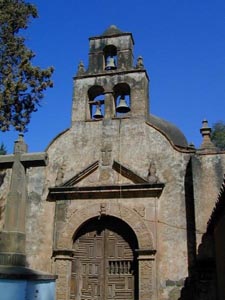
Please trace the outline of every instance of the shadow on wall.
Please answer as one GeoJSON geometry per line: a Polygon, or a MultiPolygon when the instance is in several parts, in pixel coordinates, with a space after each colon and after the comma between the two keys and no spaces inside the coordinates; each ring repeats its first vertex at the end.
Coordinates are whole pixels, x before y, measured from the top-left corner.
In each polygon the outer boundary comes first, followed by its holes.
{"type": "MultiPolygon", "coordinates": [[[[208,223],[206,232],[203,234],[201,243],[198,248],[198,254],[194,260],[191,251],[189,259],[189,275],[186,279],[183,287],[181,293],[179,300],[225,300],[225,289],[224,291],[225,282],[225,227],[225,177],[214,209],[208,223]]],[[[189,249],[193,248],[188,245],[189,249]]]]}

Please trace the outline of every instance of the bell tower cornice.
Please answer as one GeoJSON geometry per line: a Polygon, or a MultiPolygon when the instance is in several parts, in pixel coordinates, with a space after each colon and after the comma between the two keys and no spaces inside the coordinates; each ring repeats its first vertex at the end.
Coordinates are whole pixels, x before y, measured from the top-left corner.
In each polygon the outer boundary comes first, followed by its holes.
{"type": "Polygon", "coordinates": [[[116,71],[107,72],[107,74],[104,72],[96,74],[85,74],[87,73],[82,74],[78,74],[72,78],[74,79],[74,80],[86,78],[93,78],[109,76],[122,75],[126,75],[130,73],[145,73],[146,76],[149,81],[149,77],[146,69],[142,69],[134,68],[135,69],[124,71],[116,71]]]}

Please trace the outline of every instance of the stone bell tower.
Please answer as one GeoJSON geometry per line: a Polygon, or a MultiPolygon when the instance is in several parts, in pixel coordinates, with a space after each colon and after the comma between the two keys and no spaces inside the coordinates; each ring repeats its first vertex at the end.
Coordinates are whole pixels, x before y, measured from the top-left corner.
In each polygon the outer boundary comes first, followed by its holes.
{"type": "Polygon", "coordinates": [[[89,38],[89,65],[86,71],[82,62],[79,65],[77,75],[74,79],[74,88],[75,92],[73,102],[72,122],[105,119],[110,119],[120,117],[144,117],[148,112],[148,76],[143,66],[143,62],[141,57],[138,58],[136,66],[133,65],[133,51],[134,41],[131,33],[123,32],[116,27],[111,25],[102,35],[89,38]]]}

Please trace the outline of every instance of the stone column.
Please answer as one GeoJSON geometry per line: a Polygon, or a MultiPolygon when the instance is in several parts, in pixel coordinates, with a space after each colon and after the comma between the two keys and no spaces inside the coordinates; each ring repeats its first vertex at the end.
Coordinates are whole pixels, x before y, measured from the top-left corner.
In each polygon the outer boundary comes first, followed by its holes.
{"type": "Polygon", "coordinates": [[[56,299],[59,300],[69,300],[70,298],[70,292],[71,272],[71,268],[74,250],[70,250],[66,249],[65,250],[61,249],[59,250],[54,250],[53,252],[54,266],[54,273],[58,275],[58,278],[56,286],[56,299]]]}
{"type": "Polygon", "coordinates": [[[156,251],[154,250],[142,249],[138,249],[137,251],[138,255],[139,271],[139,300],[155,300],[156,298],[155,291],[156,289],[154,276],[155,262],[155,255],[156,251]]]}
{"type": "Polygon", "coordinates": [[[104,118],[105,120],[113,118],[115,115],[115,108],[114,99],[112,91],[106,91],[105,94],[105,113],[104,118]]]}

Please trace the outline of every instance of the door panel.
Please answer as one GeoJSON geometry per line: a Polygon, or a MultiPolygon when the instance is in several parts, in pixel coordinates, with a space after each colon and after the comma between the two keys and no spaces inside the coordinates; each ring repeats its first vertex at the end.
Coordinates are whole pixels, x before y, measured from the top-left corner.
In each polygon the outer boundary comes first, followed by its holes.
{"type": "Polygon", "coordinates": [[[104,222],[97,219],[93,220],[88,223],[80,230],[74,243],[75,256],[72,263],[71,286],[71,295],[70,299],[83,300],[110,300],[114,299],[123,300],[133,300],[134,298],[135,275],[134,260],[134,243],[129,242],[126,227],[125,229],[121,228],[122,221],[118,224],[114,219],[113,222],[105,218],[104,222]]]}

